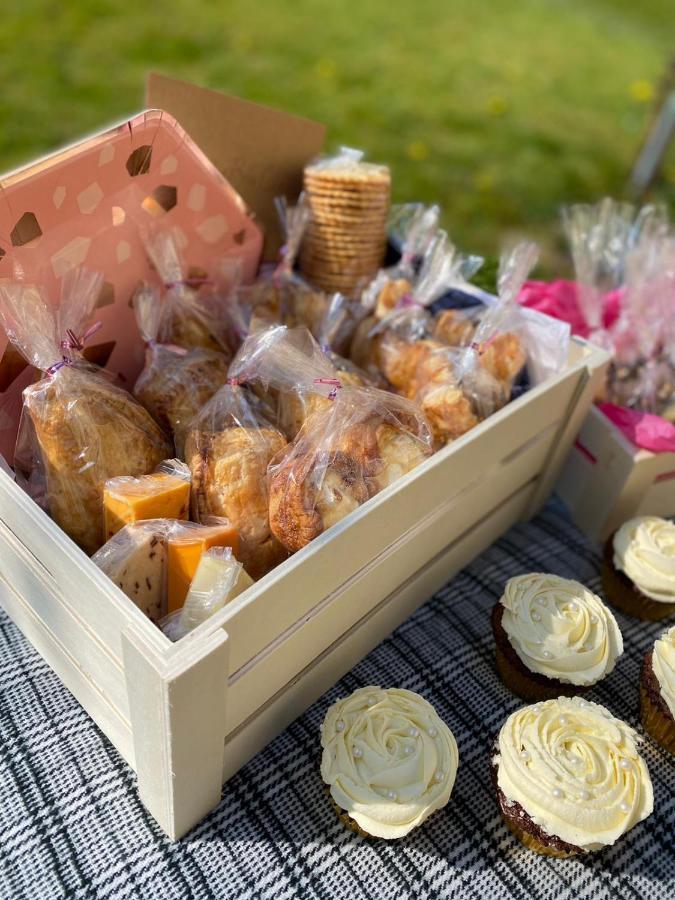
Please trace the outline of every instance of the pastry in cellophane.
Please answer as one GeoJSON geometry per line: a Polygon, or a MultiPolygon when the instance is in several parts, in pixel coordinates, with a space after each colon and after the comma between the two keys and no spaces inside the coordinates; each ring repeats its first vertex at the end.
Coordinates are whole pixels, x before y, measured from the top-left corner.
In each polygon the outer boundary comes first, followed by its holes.
{"type": "Polygon", "coordinates": [[[179,235],[176,229],[161,229],[145,237],[146,251],[163,284],[163,291],[159,308],[155,339],[161,344],[172,345],[188,349],[200,348],[223,353],[229,361],[241,342],[243,327],[243,322],[234,298],[233,291],[218,283],[215,277],[201,271],[195,272],[189,269],[182,257],[179,248],[179,235]]]}
{"type": "Polygon", "coordinates": [[[190,421],[213,394],[228,380],[228,358],[222,351],[201,347],[186,348],[172,344],[161,343],[158,339],[165,301],[156,287],[145,284],[134,294],[133,303],[140,332],[146,344],[145,365],[132,389],[134,395],[168,434],[172,434],[177,454],[183,454],[186,427],[190,421]]]}
{"type": "Polygon", "coordinates": [[[432,454],[430,428],[419,408],[403,398],[373,388],[325,387],[330,405],[307,420],[293,443],[270,464],[270,525],[273,533],[290,552],[298,550],[373,496],[413,469],[432,454]]]}
{"type": "Polygon", "coordinates": [[[15,469],[25,478],[30,493],[44,505],[57,524],[88,553],[93,553],[104,541],[103,489],[107,479],[120,475],[138,476],[153,471],[160,462],[171,455],[170,443],[152,417],[130,394],[114,384],[102,369],[86,362],[81,355],[85,339],[93,331],[83,332],[102,286],[101,275],[76,268],[63,277],[58,322],[40,287],[22,282],[0,283],[0,318],[11,342],[46,376],[23,391],[23,407],[15,456],[15,469]]]}
{"type": "Polygon", "coordinates": [[[247,324],[247,332],[252,333],[277,325],[292,327],[303,324],[315,335],[329,303],[327,295],[311,285],[294,271],[300,247],[310,219],[310,212],[303,193],[294,206],[288,204],[284,198],[276,198],[276,205],[286,242],[280,251],[278,263],[271,271],[264,271],[252,285],[239,287],[237,294],[237,300],[247,324]]]}
{"type": "Polygon", "coordinates": [[[230,369],[230,377],[267,392],[273,391],[276,397],[277,424],[289,440],[293,439],[308,419],[331,404],[325,387],[335,390],[340,385],[362,386],[368,378],[355,367],[350,367],[346,361],[342,372],[338,372],[332,357],[321,349],[309,331],[304,326],[291,329],[284,326],[276,326],[250,335],[242,346],[230,369]]]}
{"type": "Polygon", "coordinates": [[[252,390],[239,384],[229,383],[222,387],[203,408],[190,425],[186,443],[186,459],[192,475],[191,505],[193,518],[199,522],[212,515],[225,516],[237,527],[240,539],[239,558],[250,576],[255,579],[260,578],[285,558],[287,553],[269,530],[267,468],[270,460],[287,445],[285,437],[267,416],[268,409],[252,390]]]}

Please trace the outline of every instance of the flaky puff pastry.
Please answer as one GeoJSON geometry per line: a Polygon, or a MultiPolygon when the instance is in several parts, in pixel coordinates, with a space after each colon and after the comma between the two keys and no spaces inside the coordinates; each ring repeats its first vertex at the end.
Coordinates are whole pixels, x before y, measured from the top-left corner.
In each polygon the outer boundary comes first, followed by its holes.
{"type": "Polygon", "coordinates": [[[151,473],[161,461],[171,455],[171,444],[149,413],[129,394],[92,369],[66,366],[50,378],[46,378],[24,390],[24,410],[30,422],[29,442],[35,445],[37,460],[45,479],[46,499],[50,515],[65,532],[90,555],[104,543],[103,491],[106,480],[121,475],[138,476],[151,473]]]}
{"type": "Polygon", "coordinates": [[[313,290],[307,283],[293,277],[283,276],[279,279],[271,278],[259,281],[250,287],[241,290],[241,302],[249,311],[250,318],[249,331],[253,333],[262,329],[281,324],[291,327],[305,325],[313,334],[317,334],[330,302],[329,298],[322,292],[313,290]]]}
{"type": "Polygon", "coordinates": [[[402,278],[386,281],[378,296],[375,311],[375,317],[379,320],[395,309],[402,300],[412,292],[412,284],[408,279],[402,278]]]}
{"type": "Polygon", "coordinates": [[[297,551],[384,488],[419,464],[431,454],[431,446],[415,434],[384,419],[376,413],[338,431],[327,440],[322,437],[322,426],[331,429],[331,411],[322,415],[322,421],[314,419],[284,456],[270,466],[270,525],[273,533],[290,552],[297,551]]]}
{"type": "Polygon", "coordinates": [[[279,432],[271,428],[251,428],[235,426],[216,432],[192,429],[186,439],[186,459],[192,475],[192,516],[198,523],[210,516],[226,517],[236,527],[240,538],[239,558],[249,575],[255,579],[260,578],[286,557],[287,553],[270,531],[268,511],[267,468],[271,459],[286,446],[286,441],[279,432]]]}
{"type": "MultiPolygon", "coordinates": [[[[300,391],[296,392],[280,392],[277,398],[278,425],[289,440],[293,440],[310,417],[329,408],[332,402],[326,395],[308,391],[300,391]]],[[[341,386],[363,387],[366,382],[358,373],[351,371],[340,371],[337,376],[341,386]]]]}
{"type": "Polygon", "coordinates": [[[434,339],[450,346],[461,347],[466,346],[471,343],[476,327],[476,321],[462,310],[454,309],[447,309],[440,312],[436,317],[432,335],[434,339]]]}
{"type": "Polygon", "coordinates": [[[430,423],[436,446],[442,446],[467,432],[481,422],[481,417],[477,414],[471,401],[458,380],[451,356],[443,346],[433,341],[420,341],[416,344],[418,353],[416,369],[405,390],[405,396],[419,404],[430,423]]]}
{"type": "Polygon", "coordinates": [[[228,360],[223,354],[212,350],[196,349],[181,354],[160,344],[155,344],[146,349],[146,364],[135,384],[133,394],[168,434],[173,434],[176,450],[182,457],[187,428],[191,420],[218,389],[227,382],[228,360]]]}

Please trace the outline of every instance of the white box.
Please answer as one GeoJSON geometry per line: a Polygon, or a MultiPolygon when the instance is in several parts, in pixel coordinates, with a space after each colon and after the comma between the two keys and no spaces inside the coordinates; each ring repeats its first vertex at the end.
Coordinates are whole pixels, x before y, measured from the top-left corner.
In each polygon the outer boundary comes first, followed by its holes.
{"type": "Polygon", "coordinates": [[[592,406],[571,451],[555,490],[567,507],[573,520],[591,540],[604,542],[625,520],[638,515],[675,516],[675,453],[668,452],[656,454],[634,447],[598,408],[592,406]]]}
{"type": "Polygon", "coordinates": [[[535,387],[362,506],[250,588],[235,601],[177,644],[172,644],[0,468],[0,603],[136,772],[141,800],[171,838],[181,837],[219,802],[222,784],[455,573],[517,521],[533,515],[546,500],[604,375],[608,355],[574,338],[567,368],[559,375],[535,387]]]}

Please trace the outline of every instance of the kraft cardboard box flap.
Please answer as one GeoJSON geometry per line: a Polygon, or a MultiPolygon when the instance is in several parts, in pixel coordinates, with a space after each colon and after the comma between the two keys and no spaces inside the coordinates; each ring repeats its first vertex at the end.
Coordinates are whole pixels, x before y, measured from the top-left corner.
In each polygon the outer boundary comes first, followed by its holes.
{"type": "Polygon", "coordinates": [[[321,152],[326,131],[325,126],[313,121],[156,73],[149,73],[146,96],[149,106],[165,110],[173,115],[249,205],[265,232],[264,259],[274,259],[283,240],[273,199],[280,195],[295,200],[302,187],[302,171],[306,162],[321,152]]]}

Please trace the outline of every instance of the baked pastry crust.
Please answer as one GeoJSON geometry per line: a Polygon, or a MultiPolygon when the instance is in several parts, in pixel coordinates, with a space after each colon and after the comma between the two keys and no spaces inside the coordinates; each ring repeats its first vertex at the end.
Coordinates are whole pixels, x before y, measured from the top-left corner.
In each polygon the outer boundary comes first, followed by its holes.
{"type": "Polygon", "coordinates": [[[192,473],[192,511],[195,521],[200,522],[211,516],[226,517],[237,528],[240,540],[239,557],[249,575],[256,580],[284,559],[287,554],[271,533],[268,512],[267,469],[270,460],[286,446],[286,441],[279,432],[271,428],[230,427],[216,432],[192,429],[186,439],[186,460],[192,473]]]}
{"type": "Polygon", "coordinates": [[[316,537],[394,481],[415,467],[430,455],[432,449],[415,434],[405,430],[404,425],[394,425],[376,413],[366,414],[363,420],[340,429],[334,436],[330,435],[332,410],[313,421],[298,437],[295,443],[270,471],[270,526],[274,535],[292,552],[298,551],[316,537]]]}
{"type": "Polygon", "coordinates": [[[30,420],[46,485],[46,497],[50,515],[64,531],[90,555],[104,543],[103,489],[106,480],[121,475],[139,476],[153,471],[160,462],[171,454],[170,442],[148,412],[125,391],[117,387],[96,371],[68,366],[24,391],[24,409],[30,420]]]}

